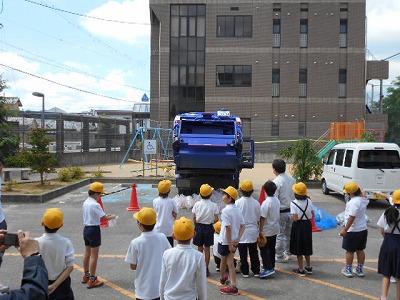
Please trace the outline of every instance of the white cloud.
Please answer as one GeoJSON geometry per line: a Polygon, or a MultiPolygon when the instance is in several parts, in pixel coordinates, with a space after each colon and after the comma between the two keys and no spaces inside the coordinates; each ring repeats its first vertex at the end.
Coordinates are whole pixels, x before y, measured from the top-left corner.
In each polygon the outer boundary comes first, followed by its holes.
{"type": "Polygon", "coordinates": [[[86,29],[99,36],[111,38],[131,44],[138,42],[141,38],[150,36],[150,21],[149,4],[148,0],[135,0],[133,1],[125,1],[121,2],[113,1],[109,1],[103,5],[91,11],[87,14],[94,17],[111,20],[116,20],[126,22],[133,22],[137,24],[128,24],[102,21],[94,19],[82,17],[81,22],[86,29]]]}

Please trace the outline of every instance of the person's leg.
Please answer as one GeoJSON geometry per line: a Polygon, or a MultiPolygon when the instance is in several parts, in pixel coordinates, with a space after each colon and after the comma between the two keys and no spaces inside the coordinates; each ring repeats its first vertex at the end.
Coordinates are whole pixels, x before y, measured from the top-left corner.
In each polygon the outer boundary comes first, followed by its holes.
{"type": "Polygon", "coordinates": [[[305,255],[306,265],[309,269],[311,266],[311,260],[309,255],[307,255],[306,257],[305,255]]]}
{"type": "Polygon", "coordinates": [[[358,267],[362,266],[361,267],[361,271],[364,264],[365,260],[365,254],[364,250],[360,250],[356,252],[357,258],[358,267]]]}
{"type": "Polygon", "coordinates": [[[298,268],[301,270],[305,269],[304,268],[303,256],[301,255],[297,255],[298,268]]]}
{"type": "Polygon", "coordinates": [[[203,246],[198,246],[198,251],[202,253],[203,253],[204,249],[203,246]]]}
{"type": "Polygon", "coordinates": [[[205,260],[207,269],[208,269],[210,261],[210,247],[204,247],[205,260]]]}
{"type": "MultiPolygon", "coordinates": [[[[388,292],[390,285],[390,277],[388,276],[383,276],[382,281],[382,285],[381,300],[383,296],[384,298],[382,299],[386,299],[388,296],[388,292]]],[[[399,292],[399,285],[397,285],[397,289],[399,292]]],[[[397,299],[399,299],[398,297],[397,299]]]]}
{"type": "Polygon", "coordinates": [[[264,270],[269,270],[269,269],[271,266],[270,258],[267,245],[264,247],[259,248],[260,255],[261,257],[264,270]]]}
{"type": "Polygon", "coordinates": [[[352,272],[352,268],[354,257],[354,252],[346,251],[346,267],[347,271],[352,272]]]}
{"type": "Polygon", "coordinates": [[[98,258],[99,252],[99,248],[101,247],[93,247],[91,248],[90,249],[90,255],[89,270],[91,277],[94,277],[96,273],[98,258]]]}
{"type": "Polygon", "coordinates": [[[214,263],[215,261],[217,271],[220,270],[221,259],[218,257],[214,255],[214,263]]]}
{"type": "Polygon", "coordinates": [[[226,258],[226,263],[229,269],[229,274],[232,286],[236,286],[236,274],[234,266],[234,253],[229,253],[226,258]]]}
{"type": "Polygon", "coordinates": [[[226,268],[227,260],[227,256],[221,255],[220,270],[220,278],[223,279],[225,278],[226,268]]]}
{"type": "Polygon", "coordinates": [[[277,234],[276,245],[276,258],[280,259],[284,259],[285,241],[285,224],[286,224],[283,213],[281,213],[280,216],[279,223],[280,227],[280,231],[278,235],[277,234]]]}
{"type": "Polygon", "coordinates": [[[257,247],[257,243],[251,243],[249,244],[248,244],[250,260],[251,264],[251,269],[254,275],[261,273],[260,272],[260,262],[257,247]]]}
{"type": "Polygon", "coordinates": [[[85,252],[83,258],[83,266],[85,274],[90,273],[89,270],[89,266],[91,251],[90,246],[85,246],[85,252]]]}
{"type": "Polygon", "coordinates": [[[273,269],[275,268],[276,248],[276,241],[277,237],[275,234],[274,236],[268,237],[267,240],[267,249],[269,254],[271,265],[271,269],[273,269]]]}
{"type": "MultiPolygon", "coordinates": [[[[242,274],[245,276],[249,274],[249,265],[247,259],[247,254],[248,244],[240,243],[239,243],[238,247],[241,264],[241,268],[240,269],[242,274]]],[[[230,268],[229,265],[228,267],[230,268]]]]}
{"type": "Polygon", "coordinates": [[[290,240],[292,224],[292,218],[290,213],[284,213],[285,217],[284,238],[285,243],[284,250],[284,255],[285,255],[290,258],[290,257],[292,254],[290,252],[290,240]]]}

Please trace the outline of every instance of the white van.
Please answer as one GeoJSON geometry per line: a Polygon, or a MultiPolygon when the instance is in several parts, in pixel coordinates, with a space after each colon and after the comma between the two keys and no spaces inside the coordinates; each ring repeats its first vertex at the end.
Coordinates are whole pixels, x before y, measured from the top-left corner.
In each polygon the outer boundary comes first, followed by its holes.
{"type": "MultiPolygon", "coordinates": [[[[327,195],[331,191],[343,194],[343,190],[346,183],[350,181],[354,181],[365,191],[368,198],[374,200],[384,198],[377,194],[378,191],[391,194],[397,189],[400,189],[400,149],[398,145],[391,143],[371,143],[345,143],[334,146],[323,161],[324,163],[322,177],[322,192],[327,195]]],[[[349,201],[347,200],[345,194],[345,201],[349,201]]]]}

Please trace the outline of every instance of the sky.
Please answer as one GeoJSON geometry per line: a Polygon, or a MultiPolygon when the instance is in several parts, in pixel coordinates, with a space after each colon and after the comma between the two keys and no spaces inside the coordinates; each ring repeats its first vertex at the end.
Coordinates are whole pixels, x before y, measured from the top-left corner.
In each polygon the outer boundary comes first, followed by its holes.
{"type": "MultiPolygon", "coordinates": [[[[31,95],[33,91],[45,94],[45,110],[57,107],[67,112],[80,112],[95,109],[132,109],[134,103],[139,102],[145,92],[150,98],[150,25],[148,0],[0,0],[0,71],[9,88],[4,91],[4,95],[10,97],[19,97],[25,110],[41,110],[42,98],[31,95]]],[[[367,0],[367,46],[369,59],[385,59],[400,52],[400,28],[399,24],[400,8],[400,0],[367,0]]],[[[384,92],[400,73],[400,55],[389,60],[389,79],[383,81],[384,92]]],[[[369,99],[374,85],[373,99],[379,99],[379,81],[369,81],[367,88],[369,99]]]]}

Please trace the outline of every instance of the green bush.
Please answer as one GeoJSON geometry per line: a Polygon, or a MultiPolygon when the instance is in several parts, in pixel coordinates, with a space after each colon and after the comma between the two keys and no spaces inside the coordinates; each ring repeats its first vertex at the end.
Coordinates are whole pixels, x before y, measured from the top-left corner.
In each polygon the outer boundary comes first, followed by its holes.
{"type": "Polygon", "coordinates": [[[77,166],[72,166],[68,168],[71,174],[72,178],[77,180],[81,179],[85,177],[85,173],[83,169],[77,166]]]}
{"type": "Polygon", "coordinates": [[[28,160],[27,162],[27,157],[25,152],[20,152],[13,156],[9,157],[5,159],[5,163],[6,167],[17,167],[15,168],[22,167],[28,167],[29,165],[28,160]]]}
{"type": "Polygon", "coordinates": [[[79,180],[85,177],[85,172],[80,167],[76,166],[68,166],[68,167],[60,169],[57,174],[58,176],[58,180],[61,181],[68,182],[74,180],[79,180]]]}
{"type": "Polygon", "coordinates": [[[68,168],[61,168],[57,173],[58,180],[64,182],[68,182],[72,180],[72,175],[68,168]]]}
{"type": "Polygon", "coordinates": [[[92,176],[95,178],[102,178],[104,177],[103,172],[100,168],[100,166],[97,171],[93,172],[92,176]]]}
{"type": "Polygon", "coordinates": [[[16,180],[11,180],[7,181],[4,187],[4,190],[7,191],[13,191],[16,186],[18,185],[18,181],[16,180]]]}

